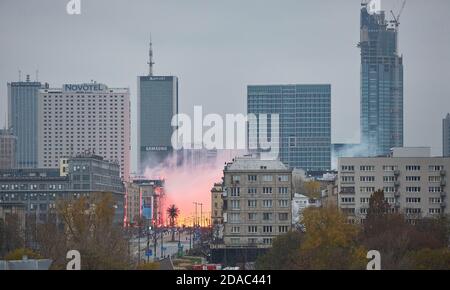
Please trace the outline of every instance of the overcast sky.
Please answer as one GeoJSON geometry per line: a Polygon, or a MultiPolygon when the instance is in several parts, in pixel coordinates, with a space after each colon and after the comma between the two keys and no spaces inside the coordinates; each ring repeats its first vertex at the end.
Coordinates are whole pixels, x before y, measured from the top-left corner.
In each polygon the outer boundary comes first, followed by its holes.
{"type": "MultiPolygon", "coordinates": [[[[177,75],[180,80],[179,102],[181,112],[192,113],[194,105],[203,105],[205,113],[246,113],[246,84],[328,83],[332,84],[332,142],[359,142],[359,85],[360,55],[356,45],[359,40],[359,20],[360,0],[131,0],[82,0],[82,15],[67,15],[65,6],[70,0],[0,0],[0,126],[4,123],[6,109],[7,81],[18,81],[18,70],[31,74],[34,80],[35,69],[39,69],[39,80],[58,88],[64,83],[99,81],[111,87],[130,87],[133,105],[136,97],[136,76],[147,73],[148,42],[151,31],[154,45],[155,75],[177,75]]],[[[441,154],[442,119],[450,109],[450,0],[409,0],[401,18],[400,51],[404,54],[405,74],[405,146],[432,146],[434,154],[441,154]]],[[[399,9],[402,0],[383,0],[383,9],[399,9]]]]}

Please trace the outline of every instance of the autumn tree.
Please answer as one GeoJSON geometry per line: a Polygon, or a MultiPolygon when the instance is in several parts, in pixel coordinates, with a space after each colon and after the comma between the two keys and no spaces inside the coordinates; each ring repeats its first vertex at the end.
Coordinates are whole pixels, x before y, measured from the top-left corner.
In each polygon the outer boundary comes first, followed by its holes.
{"type": "Polygon", "coordinates": [[[272,249],[271,247],[266,254],[259,256],[256,262],[256,268],[259,270],[294,270],[298,268],[297,262],[300,254],[300,248],[301,242],[303,238],[303,233],[295,231],[293,231],[286,234],[276,237],[273,243],[272,249]]]}
{"type": "Polygon", "coordinates": [[[304,187],[305,196],[306,196],[311,199],[318,199],[321,197],[321,193],[320,184],[318,181],[312,180],[304,183],[303,187],[304,187]]]}
{"type": "Polygon", "coordinates": [[[382,269],[414,269],[414,264],[411,257],[418,251],[425,249],[438,249],[447,247],[448,237],[448,221],[444,218],[424,218],[417,220],[416,225],[409,224],[403,214],[393,211],[391,207],[385,200],[384,192],[380,189],[370,197],[366,219],[363,224],[360,238],[361,242],[366,248],[380,251],[382,257],[381,262],[382,269]]]}
{"type": "Polygon", "coordinates": [[[61,252],[65,252],[69,250],[78,250],[81,255],[81,267],[86,270],[117,269],[125,269],[129,268],[128,244],[124,236],[123,230],[120,225],[114,222],[115,209],[113,196],[108,193],[95,193],[87,197],[83,197],[73,200],[74,199],[61,200],[57,202],[58,219],[63,223],[62,230],[57,226],[48,225],[41,228],[41,232],[39,244],[44,246],[43,250],[53,259],[55,268],[63,268],[65,263],[62,263],[61,252]]]}
{"type": "Polygon", "coordinates": [[[7,253],[16,249],[24,247],[25,243],[24,238],[24,232],[22,227],[20,223],[20,217],[16,214],[7,214],[4,219],[0,219],[0,256],[4,256],[7,253]]]}
{"type": "Polygon", "coordinates": [[[439,249],[422,249],[411,253],[408,257],[412,267],[410,268],[417,270],[450,270],[450,250],[447,248],[443,248],[439,249]]]}
{"type": "Polygon", "coordinates": [[[300,248],[300,253],[298,261],[298,265],[300,269],[363,269],[366,262],[366,250],[358,244],[358,239],[359,227],[348,223],[347,219],[337,208],[306,208],[303,214],[303,220],[305,227],[305,236],[300,248]]]}

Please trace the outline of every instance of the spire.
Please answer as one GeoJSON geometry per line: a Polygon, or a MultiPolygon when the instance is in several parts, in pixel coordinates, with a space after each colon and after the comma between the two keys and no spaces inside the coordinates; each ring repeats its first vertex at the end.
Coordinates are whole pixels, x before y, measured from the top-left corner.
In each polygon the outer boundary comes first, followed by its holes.
{"type": "Polygon", "coordinates": [[[149,52],[149,62],[147,63],[149,66],[149,76],[153,76],[153,66],[155,63],[153,61],[153,55],[152,42],[151,33],[150,35],[149,52]]]}

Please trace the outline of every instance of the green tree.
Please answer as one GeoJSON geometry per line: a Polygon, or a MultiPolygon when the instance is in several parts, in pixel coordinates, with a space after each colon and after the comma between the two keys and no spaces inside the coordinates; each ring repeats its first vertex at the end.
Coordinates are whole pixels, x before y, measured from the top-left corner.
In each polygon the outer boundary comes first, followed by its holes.
{"type": "Polygon", "coordinates": [[[175,233],[174,228],[176,223],[176,219],[178,218],[180,210],[179,212],[179,210],[173,203],[167,210],[167,211],[169,218],[170,225],[172,228],[172,241],[175,241],[175,233]]]}

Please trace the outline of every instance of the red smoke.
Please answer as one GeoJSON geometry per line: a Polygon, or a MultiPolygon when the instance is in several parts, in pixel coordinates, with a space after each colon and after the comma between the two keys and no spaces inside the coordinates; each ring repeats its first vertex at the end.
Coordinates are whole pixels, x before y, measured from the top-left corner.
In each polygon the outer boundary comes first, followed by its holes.
{"type": "MultiPolygon", "coordinates": [[[[178,225],[192,225],[195,212],[195,207],[194,202],[202,203],[202,210],[203,224],[206,225],[209,223],[211,212],[211,190],[215,183],[222,182],[224,163],[230,161],[235,155],[231,152],[226,151],[218,154],[215,162],[192,165],[174,166],[176,159],[170,160],[155,168],[147,168],[145,172],[145,177],[151,179],[165,179],[165,191],[166,197],[163,203],[163,212],[165,216],[167,209],[171,204],[175,204],[180,210],[180,215],[178,219],[178,225]]],[[[197,218],[200,219],[200,204],[197,207],[197,218]]]]}

